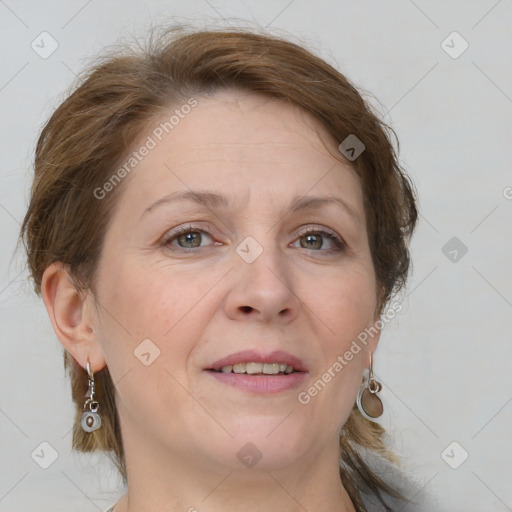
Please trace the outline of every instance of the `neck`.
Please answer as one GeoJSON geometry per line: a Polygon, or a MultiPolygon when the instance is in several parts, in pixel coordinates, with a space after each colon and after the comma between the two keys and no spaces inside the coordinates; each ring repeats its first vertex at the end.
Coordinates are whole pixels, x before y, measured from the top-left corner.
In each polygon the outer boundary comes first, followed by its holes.
{"type": "Polygon", "coordinates": [[[115,507],[115,512],[148,512],[156,510],[163,512],[223,512],[233,510],[246,510],[252,512],[266,512],[273,509],[282,512],[301,512],[313,510],[317,512],[355,512],[355,508],[341,483],[339,473],[338,440],[321,453],[312,454],[307,460],[298,460],[283,468],[258,466],[243,469],[210,463],[204,459],[178,458],[161,448],[140,442],[140,436],[134,444],[128,443],[129,435],[125,439],[125,450],[128,481],[128,490],[115,507]]]}

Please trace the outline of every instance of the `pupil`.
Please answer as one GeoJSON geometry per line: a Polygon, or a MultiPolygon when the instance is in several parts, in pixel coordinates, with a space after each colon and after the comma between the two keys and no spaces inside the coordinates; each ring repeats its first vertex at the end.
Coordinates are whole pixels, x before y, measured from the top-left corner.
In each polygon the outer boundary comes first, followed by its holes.
{"type": "Polygon", "coordinates": [[[320,236],[319,235],[311,234],[307,234],[309,235],[305,235],[306,243],[302,246],[306,248],[311,248],[320,249],[322,246],[322,240],[320,236]]]}
{"type": "Polygon", "coordinates": [[[178,239],[180,246],[197,247],[200,245],[200,237],[199,233],[195,232],[190,232],[192,233],[187,233],[178,237],[178,239]]]}

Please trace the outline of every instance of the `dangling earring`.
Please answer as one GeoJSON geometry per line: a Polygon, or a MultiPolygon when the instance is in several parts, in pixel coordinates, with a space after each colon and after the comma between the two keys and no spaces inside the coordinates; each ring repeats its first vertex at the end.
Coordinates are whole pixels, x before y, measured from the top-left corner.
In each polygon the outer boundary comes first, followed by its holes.
{"type": "Polygon", "coordinates": [[[377,394],[382,389],[382,385],[373,377],[373,363],[372,354],[370,351],[370,365],[368,379],[360,388],[357,398],[357,406],[361,414],[367,419],[371,421],[374,421],[383,414],[383,404],[377,394]]]}
{"type": "Polygon", "coordinates": [[[84,412],[81,421],[81,427],[86,432],[92,432],[101,427],[101,417],[98,412],[99,404],[95,399],[95,389],[94,374],[90,368],[89,360],[87,360],[88,390],[85,395],[86,399],[84,405],[84,412]]]}

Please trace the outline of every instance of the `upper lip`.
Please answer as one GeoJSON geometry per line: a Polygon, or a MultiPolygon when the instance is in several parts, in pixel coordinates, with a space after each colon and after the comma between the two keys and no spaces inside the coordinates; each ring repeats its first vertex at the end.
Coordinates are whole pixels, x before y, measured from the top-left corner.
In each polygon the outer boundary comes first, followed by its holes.
{"type": "Polygon", "coordinates": [[[222,367],[239,363],[255,362],[258,363],[280,363],[292,366],[295,371],[308,371],[301,359],[285,351],[280,350],[264,353],[253,350],[244,350],[230,355],[224,358],[218,360],[213,363],[206,369],[219,371],[222,367]]]}

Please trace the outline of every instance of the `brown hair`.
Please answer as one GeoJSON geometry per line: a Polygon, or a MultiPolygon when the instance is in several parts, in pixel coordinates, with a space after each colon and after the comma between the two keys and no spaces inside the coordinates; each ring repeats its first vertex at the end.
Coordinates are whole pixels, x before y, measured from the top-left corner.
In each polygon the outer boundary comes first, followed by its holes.
{"type": "MultiPolygon", "coordinates": [[[[100,200],[93,198],[93,190],[103,186],[152,120],[172,106],[186,103],[190,97],[210,94],[220,89],[234,87],[283,100],[312,114],[339,144],[352,134],[365,144],[365,150],[352,164],[360,179],[363,192],[369,244],[378,286],[378,313],[382,312],[392,295],[402,289],[406,281],[410,262],[407,246],[417,219],[414,188],[400,166],[391,138],[394,132],[375,115],[354,86],[332,66],[299,45],[272,35],[245,30],[214,30],[204,31],[172,29],[142,50],[117,51],[87,70],[72,94],[58,107],[44,127],[36,146],[35,171],[30,202],[21,230],[36,293],[40,294],[42,274],[51,263],[60,262],[68,269],[78,289],[95,290],[94,278],[104,238],[121,185],[100,200]]],[[[400,495],[382,480],[366,461],[362,451],[368,450],[395,462],[394,456],[385,448],[383,427],[363,418],[355,406],[340,435],[340,478],[358,511],[366,511],[360,493],[373,494],[389,511],[380,494],[400,495]]],[[[69,370],[76,413],[73,435],[73,448],[84,452],[98,450],[109,452],[126,484],[127,478],[120,426],[115,404],[115,389],[107,367],[96,373],[97,398],[102,405],[103,427],[89,434],[79,428],[87,382],[86,373],[65,350],[65,369],[69,370]]],[[[346,161],[340,152],[336,158],[346,161]]]]}

